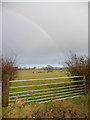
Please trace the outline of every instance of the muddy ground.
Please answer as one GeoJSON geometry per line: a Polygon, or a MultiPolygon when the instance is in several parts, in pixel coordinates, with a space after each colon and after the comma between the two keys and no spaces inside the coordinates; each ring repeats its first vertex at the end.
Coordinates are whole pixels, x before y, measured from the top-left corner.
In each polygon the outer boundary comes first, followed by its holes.
{"type": "Polygon", "coordinates": [[[40,110],[33,114],[33,118],[87,118],[87,116],[83,113],[80,111],[73,111],[70,109],[63,110],[59,109],[51,109],[47,110],[40,110]]]}

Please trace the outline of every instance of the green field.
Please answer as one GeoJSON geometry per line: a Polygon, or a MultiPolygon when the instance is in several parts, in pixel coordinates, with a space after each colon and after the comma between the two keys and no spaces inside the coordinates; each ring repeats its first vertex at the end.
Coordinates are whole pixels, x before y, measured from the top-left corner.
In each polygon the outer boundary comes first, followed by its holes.
{"type": "Polygon", "coordinates": [[[34,69],[36,70],[32,69],[34,70],[18,70],[18,77],[15,79],[33,79],[46,78],[52,78],[56,77],[67,76],[66,73],[66,71],[64,70],[54,70],[51,72],[47,72],[46,70],[42,70],[34,69]],[[33,74],[33,72],[34,72],[34,73],[33,74]]]}
{"type": "MultiPolygon", "coordinates": [[[[16,79],[20,80],[25,79],[23,80],[32,79],[36,79],[49,78],[53,78],[62,77],[66,76],[64,69],[63,71],[61,70],[53,70],[53,72],[46,73],[48,72],[45,70],[18,70],[18,77],[16,79]]],[[[66,81],[70,81],[70,79],[53,79],[51,80],[45,80],[31,81],[18,82],[12,83],[11,84],[12,87],[15,86],[19,86],[32,85],[47,84],[56,83],[66,81]]],[[[20,92],[25,91],[36,90],[45,89],[54,88],[62,86],[68,85],[67,83],[63,85],[57,85],[59,84],[52,85],[38,86],[25,87],[19,88],[11,88],[10,91],[11,92],[18,92],[22,91],[20,92]]],[[[36,92],[31,93],[30,91],[28,98],[29,96],[34,97],[38,96],[37,95],[33,95],[33,93],[37,93],[37,92],[36,92]]],[[[56,92],[54,91],[51,93],[55,94],[56,92]]],[[[40,96],[43,97],[41,96],[46,94],[47,93],[43,94],[40,96]]],[[[47,90],[43,92],[48,92],[47,90]]],[[[24,95],[26,94],[24,93],[23,93],[24,95]]],[[[24,99],[26,97],[25,95],[24,99]]],[[[41,92],[38,92],[38,94],[39,93],[41,92]]],[[[20,95],[19,93],[18,96],[20,95]]]]}
{"type": "MultiPolygon", "coordinates": [[[[51,98],[53,98],[53,101],[55,96],[56,98],[56,93],[58,98],[59,98],[60,94],[62,95],[66,94],[62,91],[64,90],[59,88],[62,87],[73,85],[72,83],[55,84],[51,84],[54,83],[69,82],[70,80],[73,81],[72,79],[63,78],[65,79],[60,79],[44,80],[31,81],[15,82],[10,85],[12,86],[10,87],[14,87],[13,86],[17,88],[11,88],[10,91],[11,92],[15,92],[30,91],[30,92],[29,92],[14,94],[9,95],[12,97],[12,95],[16,96],[10,99],[13,100],[17,100],[17,98],[24,100],[27,99],[31,101],[36,100],[37,96],[39,98],[38,100],[38,101],[42,102],[45,100],[39,100],[40,99],[45,98],[43,99],[52,100],[51,98]],[[18,88],[18,86],[26,86],[28,85],[39,85],[41,86],[34,86],[26,87],[18,88]],[[36,91],[32,92],[34,90],[41,90],[43,89],[47,89],[49,90],[40,91],[36,91]],[[40,85],[41,84],[50,84],[48,85],[40,85]],[[50,89],[55,88],[52,90],[50,89]],[[28,94],[27,96],[25,95],[28,94]],[[22,95],[24,96],[19,96],[22,95]]],[[[19,80],[20,79],[28,80],[26,79],[34,79],[49,78],[54,78],[67,76],[66,73],[66,71],[64,70],[53,70],[53,72],[49,72],[49,73],[45,70],[39,70],[35,69],[37,70],[20,70],[18,71],[18,75],[17,79],[19,80]]],[[[73,93],[76,94],[76,91],[69,91],[68,89],[64,88],[65,92],[70,92],[70,95],[71,97],[73,93]]]]}
{"type": "MultiPolygon", "coordinates": [[[[49,109],[54,112],[57,112],[59,108],[59,110],[63,111],[63,115],[66,111],[66,118],[68,115],[70,119],[75,113],[76,115],[76,117],[82,118],[86,118],[88,116],[88,112],[87,95],[82,95],[82,96],[75,98],[68,99],[64,100],[55,101],[51,101],[47,103],[41,103],[43,104],[37,103],[33,103],[35,102],[29,103],[25,103],[21,100],[17,101],[18,98],[16,96],[16,100],[13,105],[6,107],[8,108],[3,108],[3,117],[6,118],[33,118],[33,117],[37,118],[38,117],[37,113],[38,115],[39,113],[39,117],[48,118],[52,118],[52,117],[54,113],[51,112],[47,114],[47,112],[46,111],[50,110],[49,109]],[[72,111],[73,115],[69,116],[69,114],[72,114],[67,112],[72,111]],[[46,116],[41,114],[43,109],[43,114],[45,111],[46,116]]],[[[17,76],[16,80],[36,79],[47,78],[52,78],[63,77],[67,76],[67,75],[65,70],[53,70],[53,72],[46,73],[48,72],[44,70],[18,70],[18,78],[17,76]]],[[[67,81],[65,82],[72,80],[70,79],[61,79],[57,80],[53,79],[54,80],[47,80],[39,81],[29,82],[31,81],[26,82],[22,82],[12,83],[11,86],[20,86],[29,85],[36,84],[34,85],[41,84],[45,84],[53,82],[53,83],[58,82],[67,81]]],[[[60,85],[49,85],[51,86],[34,87],[22,88],[10,89],[10,92],[17,92],[31,90],[36,90],[49,88],[54,87],[60,87],[60,85]]],[[[29,93],[31,97],[33,97],[33,93],[29,93]]],[[[64,84],[64,86],[67,85],[69,84],[64,84]]],[[[56,118],[58,117],[56,113],[56,118]]],[[[54,94],[56,93],[54,92],[53,92],[54,94]]],[[[65,117],[64,115],[63,119],[65,117]]],[[[60,114],[62,113],[57,113],[60,114]]]]}
{"type": "MultiPolygon", "coordinates": [[[[54,72],[46,73],[48,72],[44,70],[18,70],[18,77],[15,79],[20,80],[36,79],[49,78],[54,78],[67,76],[65,73],[65,71],[57,70],[52,71],[54,72]],[[32,72],[34,71],[34,73],[32,72]]],[[[52,80],[45,80],[41,81],[41,80],[36,81],[32,81],[20,82],[11,83],[11,86],[21,86],[25,85],[23,86],[28,85],[34,85],[41,84],[54,83],[64,81],[71,81],[68,79],[64,79],[60,80],[62,79],[57,80],[59,79],[55,80],[54,79],[52,80]]],[[[38,86],[40,87],[36,86],[38,87],[32,87],[26,88],[28,87],[25,88],[11,89],[12,92],[22,91],[25,90],[23,91],[27,90],[40,89],[40,88],[43,89],[48,87],[46,86],[40,86],[42,87],[38,86]]],[[[53,86],[55,86],[54,84],[53,86]]]]}

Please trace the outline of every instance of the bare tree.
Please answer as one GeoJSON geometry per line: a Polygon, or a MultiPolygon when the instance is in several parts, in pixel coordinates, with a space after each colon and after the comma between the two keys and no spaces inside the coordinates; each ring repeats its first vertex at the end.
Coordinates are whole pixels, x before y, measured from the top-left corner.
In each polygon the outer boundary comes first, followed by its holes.
{"type": "Polygon", "coordinates": [[[74,53],[70,53],[70,58],[65,62],[67,66],[67,70],[69,71],[70,75],[82,75],[86,76],[87,79],[88,75],[88,58],[84,56],[78,56],[74,53]]]}
{"type": "Polygon", "coordinates": [[[11,58],[3,58],[2,61],[2,106],[4,107],[8,106],[9,92],[9,86],[10,86],[9,82],[10,80],[14,80],[17,74],[17,67],[15,65],[15,59],[11,58]]]}

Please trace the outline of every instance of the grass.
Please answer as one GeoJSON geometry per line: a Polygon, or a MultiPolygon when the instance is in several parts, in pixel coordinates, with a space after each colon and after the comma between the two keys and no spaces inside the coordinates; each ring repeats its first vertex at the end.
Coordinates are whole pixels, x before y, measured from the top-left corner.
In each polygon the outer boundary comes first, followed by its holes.
{"type": "Polygon", "coordinates": [[[12,105],[7,107],[8,108],[3,108],[3,117],[6,118],[33,118],[35,116],[36,112],[41,111],[39,110],[43,111],[51,109],[57,110],[59,109],[63,111],[64,109],[64,111],[71,110],[74,112],[78,112],[76,113],[79,114],[80,119],[81,118],[86,118],[88,116],[87,101],[87,95],[83,95],[83,96],[75,98],[73,98],[65,100],[55,101],[42,104],[36,103],[31,103],[23,104],[23,102],[21,101],[14,102],[16,103],[12,105]]]}
{"type": "MultiPolygon", "coordinates": [[[[45,84],[49,84],[51,85],[39,86],[33,86],[27,87],[17,88],[13,88],[9,91],[12,92],[28,91],[30,91],[29,93],[23,93],[14,95],[16,97],[10,99],[13,100],[17,100],[17,98],[25,100],[25,99],[33,101],[33,100],[37,100],[37,96],[38,97],[38,101],[41,102],[39,101],[43,102],[45,100],[39,100],[39,99],[43,99],[42,98],[47,100],[51,100],[50,96],[53,97],[53,100],[57,93],[58,95],[57,94],[58,98],[60,94],[63,95],[64,95],[63,91],[57,91],[55,90],[51,91],[51,89],[50,88],[64,87],[68,85],[71,85],[71,83],[57,84],[52,85],[51,83],[66,82],[70,81],[72,79],[63,78],[65,79],[60,79],[44,80],[32,81],[16,82],[11,84],[11,86],[19,86],[34,85],[45,84]],[[50,90],[41,91],[41,92],[36,91],[36,92],[31,92],[32,89],[33,90],[39,90],[42,89],[40,90],[45,89],[50,89],[50,90]],[[20,96],[21,94],[23,95],[30,94],[27,96],[20,96]],[[51,93],[46,93],[40,94],[43,92],[49,92],[51,93]],[[36,95],[34,94],[36,93],[36,95]],[[52,93],[52,96],[51,95],[52,93]]],[[[18,77],[15,79],[26,79],[28,78],[33,79],[38,78],[36,79],[45,78],[52,78],[66,76],[66,71],[64,70],[53,70],[53,72],[46,73],[48,72],[44,70],[40,70],[34,69],[36,70],[18,70],[18,77]]],[[[66,93],[67,91],[68,93],[68,90],[64,88],[66,93]]],[[[71,92],[72,95],[75,92],[71,92]]],[[[10,95],[12,96],[14,94],[10,95]]]]}
{"type": "MultiPolygon", "coordinates": [[[[10,91],[11,92],[16,92],[25,91],[36,90],[45,89],[49,88],[47,89],[60,87],[62,86],[71,85],[71,83],[58,84],[56,85],[57,84],[51,85],[51,84],[51,83],[66,82],[70,81],[70,79],[63,78],[65,79],[58,79],[48,80],[44,80],[32,81],[20,82],[12,83],[11,86],[18,86],[33,85],[46,84],[50,84],[50,85],[40,86],[33,86],[29,87],[17,88],[14,89],[13,87],[10,91]]],[[[48,73],[44,70],[39,70],[35,69],[37,70],[19,70],[18,73],[18,78],[15,79],[26,79],[28,78],[33,79],[38,78],[36,79],[45,78],[52,78],[66,76],[66,72],[65,70],[61,71],[63,70],[55,70],[52,72],[48,73]]],[[[30,98],[27,98],[31,100],[36,100],[37,95],[34,95],[34,93],[38,93],[36,92],[29,92],[31,93],[27,93],[28,94],[30,95],[28,96],[26,96],[30,98]]],[[[57,91],[56,93],[55,89],[51,94],[54,94],[61,92],[59,91],[60,92],[57,91]]],[[[39,99],[43,97],[41,96],[46,94],[47,93],[43,94],[38,95],[40,96],[39,99]]],[[[48,92],[47,90],[45,91],[38,92],[39,93],[44,92],[48,92]]],[[[20,94],[18,94],[19,99],[20,98],[23,98],[21,97],[19,97],[20,94]]],[[[27,97],[25,96],[22,97],[25,98],[27,97]]],[[[46,98],[48,97],[50,96],[46,96],[46,98]]],[[[53,97],[56,95],[51,96],[53,97]]],[[[51,95],[49,94],[47,94],[47,95],[51,95]]],[[[50,100],[50,98],[47,99],[50,100]]],[[[27,94],[25,93],[22,94],[27,94]]],[[[16,98],[17,100],[17,95],[16,98]]],[[[12,99],[14,99],[13,97],[12,99]]],[[[67,90],[66,91],[67,93],[67,90]]]]}
{"type": "MultiPolygon", "coordinates": [[[[24,79],[33,79],[48,78],[52,78],[66,76],[65,71],[58,70],[54,70],[53,72],[48,73],[44,70],[18,70],[18,77],[15,79],[21,79],[19,80],[24,79]],[[31,72],[34,71],[34,73],[31,72]]],[[[11,86],[19,86],[32,85],[33,84],[34,85],[41,84],[45,84],[53,82],[53,83],[57,82],[61,82],[61,78],[60,80],[45,80],[41,81],[41,80],[36,81],[32,81],[22,82],[11,83],[11,86]]],[[[10,93],[11,92],[23,91],[24,89],[24,91],[28,90],[39,89],[44,89],[48,87],[51,88],[49,87],[53,87],[49,85],[50,86],[39,86],[35,87],[37,86],[33,87],[20,88],[16,89],[18,88],[14,89],[10,89],[10,93]]],[[[62,79],[62,81],[68,81],[68,79],[62,79]]],[[[57,85],[52,85],[55,86],[57,85]]]]}
{"type": "MultiPolygon", "coordinates": [[[[87,95],[83,95],[81,96],[76,98],[72,98],[64,100],[55,101],[51,101],[47,103],[42,104],[34,102],[30,103],[23,103],[25,102],[20,100],[16,101],[15,102],[15,103],[10,106],[6,107],[8,108],[3,108],[3,117],[6,118],[33,118],[35,113],[40,110],[53,109],[59,109],[63,110],[70,109],[73,111],[83,112],[81,113],[84,115],[80,115],[84,117],[87,116],[88,113],[87,108],[87,95]]],[[[34,79],[47,78],[51,78],[62,77],[67,76],[65,70],[54,70],[53,72],[47,73],[46,71],[42,70],[18,70],[18,77],[16,79],[20,80],[23,79],[21,80],[30,79],[34,79]]],[[[57,80],[53,79],[55,80],[46,80],[40,81],[26,82],[22,82],[12,83],[11,86],[21,86],[34,84],[38,85],[36,84],[45,84],[53,82],[53,83],[58,82],[66,81],[70,81],[70,79],[64,79],[60,80],[62,79],[57,80]]],[[[16,92],[21,91],[34,90],[43,89],[53,87],[58,87],[62,85],[51,85],[49,86],[33,87],[26,88],[22,88],[10,89],[10,92],[16,92]]],[[[26,94],[30,94],[31,97],[34,96],[33,93],[28,93],[26,94]]],[[[53,93],[56,93],[54,90],[53,93]]],[[[67,85],[69,84],[65,84],[63,85],[67,85]]],[[[35,100],[34,98],[31,100],[35,100]]],[[[41,94],[44,95],[46,94],[41,94]]],[[[36,94],[35,96],[37,96],[36,94]]],[[[16,98],[17,100],[17,97],[16,98]]]]}
{"type": "MultiPolygon", "coordinates": [[[[28,79],[36,79],[47,78],[51,78],[62,77],[67,76],[65,72],[67,71],[62,70],[64,71],[60,70],[55,70],[52,72],[48,73],[44,70],[18,70],[18,77],[16,79],[20,80],[25,79],[25,80],[28,79]],[[31,72],[34,71],[34,73],[31,72]]],[[[34,85],[40,84],[44,84],[51,83],[52,81],[52,83],[64,81],[70,81],[70,79],[64,79],[60,80],[62,79],[56,79],[58,80],[52,79],[54,80],[46,80],[40,81],[42,80],[34,81],[20,82],[12,83],[11,86],[20,86],[31,85],[35,84],[34,85]]],[[[48,87],[52,87],[50,86],[40,86],[38,87],[39,86],[35,87],[23,88],[14,89],[11,89],[11,92],[23,91],[23,89],[26,90],[41,89],[39,88],[43,89],[48,87]]],[[[57,85],[52,85],[55,86],[59,86],[57,85]]]]}
{"type": "Polygon", "coordinates": [[[65,72],[67,71],[63,70],[53,70],[53,72],[50,72],[46,73],[48,72],[44,70],[40,70],[36,69],[34,70],[18,70],[18,77],[15,79],[33,79],[46,78],[52,78],[57,77],[66,76],[65,72]],[[33,74],[33,72],[34,72],[34,73],[33,74]]]}

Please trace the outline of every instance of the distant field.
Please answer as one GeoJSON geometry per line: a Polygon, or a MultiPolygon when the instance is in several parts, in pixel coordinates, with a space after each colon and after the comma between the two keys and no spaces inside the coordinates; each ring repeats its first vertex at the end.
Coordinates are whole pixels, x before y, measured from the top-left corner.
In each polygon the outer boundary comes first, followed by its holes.
{"type": "MultiPolygon", "coordinates": [[[[37,70],[18,70],[18,77],[15,79],[20,80],[35,79],[50,78],[54,78],[67,76],[66,73],[66,71],[64,70],[53,70],[53,72],[48,72],[47,74],[47,71],[43,70],[39,70],[35,69],[37,70]]],[[[53,83],[58,82],[66,81],[70,81],[70,79],[57,79],[59,80],[54,79],[52,80],[46,80],[40,81],[42,80],[35,81],[21,82],[12,83],[11,86],[18,86],[29,85],[36,84],[34,85],[41,84],[45,84],[53,82],[53,83]]],[[[38,87],[32,87],[26,88],[25,86],[25,88],[11,89],[12,92],[27,90],[40,89],[40,88],[43,89],[48,87],[46,86],[40,86],[38,87]]],[[[55,86],[54,84],[53,86],[55,86]]]]}
{"type": "Polygon", "coordinates": [[[18,70],[18,77],[15,79],[32,79],[45,78],[52,78],[56,77],[67,76],[66,73],[66,71],[64,70],[53,70],[52,72],[48,72],[45,70],[40,70],[36,69],[34,70],[18,70]]]}

